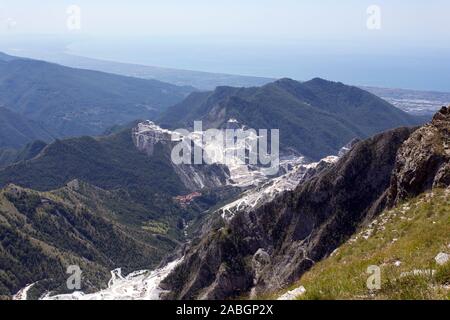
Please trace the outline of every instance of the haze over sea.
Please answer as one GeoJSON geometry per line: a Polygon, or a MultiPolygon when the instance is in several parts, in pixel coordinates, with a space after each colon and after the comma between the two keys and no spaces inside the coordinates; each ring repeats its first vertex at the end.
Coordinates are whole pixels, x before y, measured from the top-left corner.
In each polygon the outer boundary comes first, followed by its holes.
{"type": "Polygon", "coordinates": [[[229,0],[225,1],[191,0],[150,1],[146,0],[134,0],[130,2],[101,0],[94,1],[77,0],[73,9],[69,1],[43,0],[38,2],[29,0],[18,0],[0,4],[0,51],[5,49],[4,43],[22,37],[26,45],[48,49],[52,47],[41,39],[57,36],[66,43],[58,48],[79,55],[123,62],[214,72],[272,77],[290,77],[302,81],[316,76],[351,84],[429,90],[450,91],[450,29],[448,25],[449,0],[414,0],[406,1],[376,0],[317,1],[309,0],[229,0]],[[78,21],[75,28],[70,21],[78,21]],[[38,41],[32,37],[42,37],[38,41]]]}
{"type": "Polygon", "coordinates": [[[168,37],[136,38],[119,38],[86,39],[74,42],[67,47],[67,51],[72,54],[115,61],[165,67],[212,72],[280,78],[287,77],[302,80],[318,77],[340,81],[352,84],[385,87],[443,91],[450,91],[450,49],[426,50],[394,44],[387,49],[385,44],[381,47],[377,47],[377,43],[369,41],[355,43],[335,40],[331,42],[305,41],[297,39],[252,39],[189,37],[172,38],[168,37]]]}

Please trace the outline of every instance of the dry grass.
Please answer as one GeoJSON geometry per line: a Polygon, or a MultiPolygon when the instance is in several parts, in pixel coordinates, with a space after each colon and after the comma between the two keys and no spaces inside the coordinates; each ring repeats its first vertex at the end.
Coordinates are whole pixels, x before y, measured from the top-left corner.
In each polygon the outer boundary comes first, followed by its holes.
{"type": "Polygon", "coordinates": [[[363,229],[328,258],[318,263],[295,284],[289,290],[301,285],[306,288],[306,293],[298,299],[450,299],[450,263],[439,267],[434,259],[439,252],[450,253],[450,189],[445,190],[435,190],[431,193],[427,193],[382,214],[372,223],[363,229]],[[371,265],[379,266],[381,270],[381,290],[368,290],[366,283],[369,276],[366,269],[371,265]],[[413,274],[414,269],[420,274],[413,274]],[[430,270],[434,270],[432,276],[430,270]]]}

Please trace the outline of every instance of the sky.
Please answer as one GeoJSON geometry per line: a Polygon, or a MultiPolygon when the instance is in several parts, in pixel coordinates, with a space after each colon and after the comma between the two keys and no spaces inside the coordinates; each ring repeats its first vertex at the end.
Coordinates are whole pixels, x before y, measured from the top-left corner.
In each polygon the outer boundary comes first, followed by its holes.
{"type": "Polygon", "coordinates": [[[316,75],[359,84],[433,89],[450,91],[450,40],[450,29],[448,25],[450,1],[443,0],[247,0],[71,0],[0,0],[0,52],[4,41],[24,39],[24,43],[51,47],[38,36],[55,37],[66,40],[64,49],[74,54],[117,61],[205,71],[276,77],[288,76],[301,80],[316,75]],[[72,7],[80,10],[80,15],[75,14],[72,7]]]}
{"type": "Polygon", "coordinates": [[[381,10],[381,29],[379,33],[387,37],[404,37],[409,40],[428,42],[438,41],[444,37],[450,38],[450,28],[448,28],[448,15],[450,11],[450,2],[446,0],[373,0],[369,1],[361,0],[234,0],[129,0],[125,1],[109,0],[39,0],[0,0],[1,33],[50,34],[64,34],[71,33],[66,26],[68,15],[66,11],[70,5],[77,5],[81,10],[81,32],[92,35],[150,35],[165,36],[202,35],[217,35],[260,37],[280,37],[297,38],[308,37],[325,38],[360,37],[369,36],[366,24],[367,16],[367,8],[371,5],[378,5],[381,10]]]}

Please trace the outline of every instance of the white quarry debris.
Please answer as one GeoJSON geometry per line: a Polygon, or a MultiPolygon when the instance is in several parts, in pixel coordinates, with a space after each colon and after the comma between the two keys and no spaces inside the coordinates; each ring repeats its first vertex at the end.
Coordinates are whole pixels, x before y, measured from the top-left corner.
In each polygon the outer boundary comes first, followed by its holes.
{"type": "Polygon", "coordinates": [[[151,271],[143,270],[134,272],[124,277],[122,276],[120,268],[111,271],[112,276],[108,284],[108,288],[97,292],[96,293],[86,294],[80,291],[77,291],[70,294],[64,294],[52,296],[49,294],[44,295],[41,299],[44,300],[159,300],[161,293],[165,292],[159,287],[162,280],[164,280],[177,265],[182,262],[182,258],[171,262],[162,268],[151,271]]]}
{"type": "MultiPolygon", "coordinates": [[[[260,166],[243,163],[238,154],[237,150],[251,150],[255,142],[258,138],[257,134],[251,130],[247,131],[248,135],[246,139],[238,139],[233,146],[224,145],[223,141],[217,140],[209,141],[205,147],[202,143],[205,133],[201,131],[190,132],[188,136],[184,137],[180,133],[164,129],[149,120],[138,124],[133,130],[133,136],[136,146],[141,150],[145,150],[150,156],[153,152],[154,146],[157,142],[165,141],[169,142],[172,141],[178,142],[188,138],[198,146],[202,147],[204,151],[204,156],[208,159],[208,163],[223,164],[227,167],[230,173],[228,184],[240,187],[258,186],[267,181],[271,177],[267,175],[265,169],[260,166]]],[[[304,167],[300,169],[307,169],[308,162],[303,156],[293,156],[286,159],[280,159],[280,168],[284,169],[284,173],[303,165],[304,167]]],[[[331,163],[335,162],[351,148],[346,146],[341,149],[339,156],[330,156],[320,160],[331,163]]],[[[195,183],[199,186],[204,186],[204,178],[191,172],[185,173],[191,177],[195,177],[195,183]]],[[[232,118],[227,121],[227,126],[245,128],[236,119],[232,118]]],[[[180,172],[187,170],[185,166],[180,172]]],[[[310,164],[313,168],[317,163],[310,164]]],[[[225,135],[225,129],[222,129],[225,135]]]]}
{"type": "Polygon", "coordinates": [[[298,158],[293,170],[284,175],[268,181],[263,184],[245,192],[243,194],[240,198],[224,206],[218,210],[221,214],[223,219],[228,221],[232,219],[236,213],[243,211],[248,211],[256,208],[263,204],[273,200],[275,197],[283,192],[295,189],[307,174],[311,170],[317,167],[318,164],[322,161],[329,163],[335,163],[339,158],[334,156],[330,156],[325,158],[319,162],[315,163],[305,163],[302,157],[298,158]]]}
{"type": "Polygon", "coordinates": [[[332,163],[336,163],[340,158],[341,157],[330,155],[332,156],[328,156],[320,160],[317,164],[321,162],[324,162],[332,164],[332,163]]]}
{"type": "Polygon", "coordinates": [[[442,252],[440,252],[435,258],[436,263],[439,265],[443,265],[447,263],[450,259],[450,255],[446,253],[442,252]]]}
{"type": "Polygon", "coordinates": [[[277,300],[294,300],[298,298],[300,296],[306,293],[306,289],[302,286],[299,287],[294,289],[290,291],[289,291],[277,298],[277,300]]]}
{"type": "MultiPolygon", "coordinates": [[[[203,148],[204,156],[209,164],[224,164],[228,169],[230,173],[228,184],[240,187],[256,186],[269,179],[263,167],[243,163],[239,156],[237,150],[250,150],[258,138],[255,132],[249,131],[246,139],[240,139],[236,141],[234,146],[230,146],[224,145],[223,141],[217,140],[208,141],[207,145],[203,146],[205,132],[201,131],[190,132],[188,136],[182,136],[180,133],[164,129],[150,121],[146,121],[138,124],[133,130],[133,137],[136,145],[139,150],[146,151],[148,155],[153,155],[154,145],[159,142],[164,141],[170,142],[171,141],[179,142],[188,137],[194,144],[203,148]]],[[[194,182],[200,187],[205,185],[202,178],[189,171],[188,175],[198,178],[194,182]]],[[[304,157],[301,157],[294,160],[290,159],[289,160],[281,161],[280,166],[288,166],[292,161],[297,162],[300,160],[305,163],[304,157]]],[[[227,123],[236,126],[240,126],[236,119],[230,119],[227,123]]],[[[183,166],[183,170],[188,169],[183,166]]],[[[225,129],[221,130],[225,133],[225,129]]]]}
{"type": "Polygon", "coordinates": [[[137,124],[137,125],[133,130],[133,135],[134,141],[136,145],[139,150],[145,150],[149,155],[153,155],[154,146],[159,142],[164,141],[171,142],[171,136],[172,132],[169,130],[163,129],[150,121],[146,121],[137,124]]]}
{"type": "Polygon", "coordinates": [[[12,298],[14,300],[27,300],[27,296],[28,292],[36,283],[37,282],[30,284],[23,288],[18,291],[12,298]]]}
{"type": "Polygon", "coordinates": [[[153,132],[158,133],[162,135],[164,134],[168,134],[170,136],[173,132],[173,131],[165,129],[162,128],[151,121],[148,120],[137,124],[137,126],[135,129],[135,133],[138,134],[138,133],[153,132]]]}
{"type": "MultiPolygon", "coordinates": [[[[150,121],[146,121],[138,124],[133,130],[133,140],[137,148],[142,151],[147,153],[149,156],[153,155],[155,145],[159,142],[161,142],[168,145],[182,141],[183,137],[179,133],[164,129],[150,121]]],[[[174,170],[188,189],[193,189],[197,190],[208,186],[211,187],[217,187],[226,184],[229,179],[228,175],[224,167],[215,171],[201,170],[205,167],[199,168],[193,165],[185,164],[177,165],[173,163],[174,170]]],[[[190,136],[194,141],[199,138],[198,133],[193,132],[190,136]]]]}
{"type": "Polygon", "coordinates": [[[374,230],[372,229],[366,229],[362,235],[362,239],[363,238],[366,240],[368,240],[371,236],[374,230]]]}

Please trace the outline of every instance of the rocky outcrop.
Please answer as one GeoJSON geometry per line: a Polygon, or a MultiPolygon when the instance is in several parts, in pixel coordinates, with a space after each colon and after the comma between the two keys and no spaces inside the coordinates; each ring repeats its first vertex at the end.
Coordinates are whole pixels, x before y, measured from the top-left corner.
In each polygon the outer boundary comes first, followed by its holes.
{"type": "Polygon", "coordinates": [[[414,197],[433,187],[444,187],[450,185],[450,107],[443,107],[433,118],[432,122],[420,128],[403,144],[398,153],[390,187],[388,194],[388,201],[390,206],[396,205],[400,201],[404,199],[414,197]]]}
{"type": "MultiPolygon", "coordinates": [[[[230,177],[230,173],[227,167],[219,164],[203,165],[175,164],[171,162],[174,171],[187,189],[193,191],[205,188],[215,188],[227,185],[230,177]]],[[[161,128],[150,121],[147,121],[136,124],[138,125],[132,130],[133,141],[135,145],[140,151],[144,152],[149,156],[153,156],[155,148],[158,144],[162,145],[165,151],[169,156],[174,144],[172,137],[173,132],[161,128]]]]}
{"type": "Polygon", "coordinates": [[[390,183],[398,149],[415,129],[401,128],[384,133],[357,144],[337,163],[315,175],[292,191],[286,192],[271,201],[253,210],[241,212],[228,221],[218,221],[186,250],[184,260],[161,285],[171,291],[166,298],[191,299],[221,299],[251,293],[258,294],[279,289],[297,279],[317,261],[328,255],[339,245],[350,237],[370,212],[378,211],[372,207],[384,194],[390,183]]]}
{"type": "Polygon", "coordinates": [[[329,255],[363,225],[370,221],[386,207],[419,194],[434,187],[449,187],[449,143],[450,113],[448,108],[442,108],[431,123],[419,128],[400,128],[377,135],[372,138],[358,143],[336,163],[314,174],[293,190],[285,192],[268,202],[249,210],[236,211],[230,219],[216,219],[184,253],[184,261],[163,281],[162,286],[170,291],[166,298],[189,299],[220,299],[253,294],[272,292],[288,285],[297,279],[315,263],[329,255]]]}
{"type": "Polygon", "coordinates": [[[166,144],[170,144],[171,140],[171,132],[163,129],[156,125],[150,121],[145,121],[137,124],[137,126],[132,129],[132,135],[134,143],[139,150],[144,151],[147,155],[152,156],[154,152],[155,146],[159,143],[166,144]]]}

